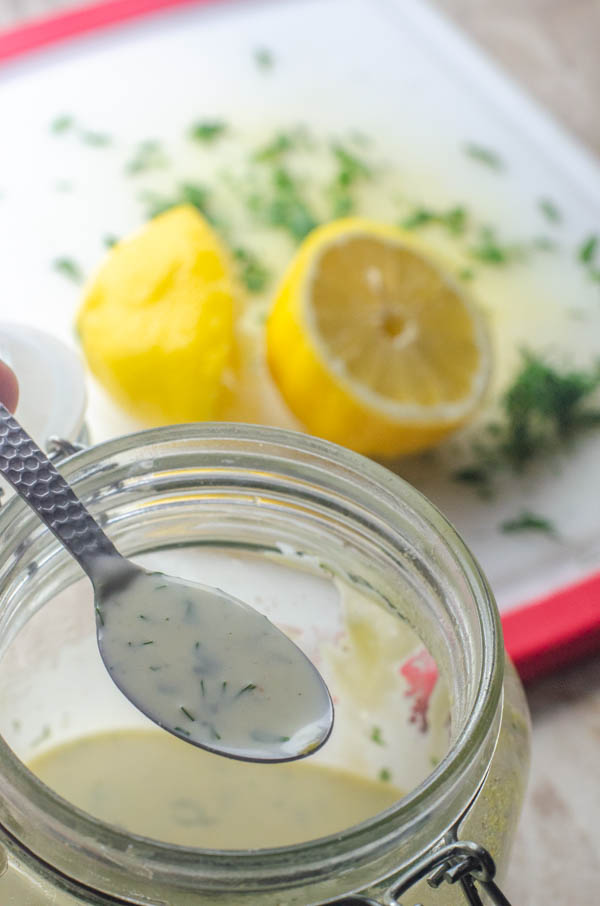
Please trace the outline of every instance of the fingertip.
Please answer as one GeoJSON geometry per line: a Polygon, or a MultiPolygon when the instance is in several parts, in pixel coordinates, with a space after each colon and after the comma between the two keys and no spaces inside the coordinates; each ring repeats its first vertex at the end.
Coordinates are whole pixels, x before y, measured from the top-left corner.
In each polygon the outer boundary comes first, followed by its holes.
{"type": "Polygon", "coordinates": [[[11,412],[15,411],[18,402],[19,394],[19,390],[17,378],[12,369],[0,360],[0,400],[11,412]]]}

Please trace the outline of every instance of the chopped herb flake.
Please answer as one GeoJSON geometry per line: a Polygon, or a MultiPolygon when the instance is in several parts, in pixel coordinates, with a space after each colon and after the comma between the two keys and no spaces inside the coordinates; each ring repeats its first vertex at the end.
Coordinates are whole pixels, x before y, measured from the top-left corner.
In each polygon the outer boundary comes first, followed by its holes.
{"type": "Polygon", "coordinates": [[[126,165],[125,169],[128,174],[135,175],[154,169],[164,168],[169,162],[159,142],[155,140],[146,140],[139,144],[133,156],[126,165]]]}
{"type": "MultiPolygon", "coordinates": [[[[115,246],[119,241],[119,237],[109,234],[108,234],[103,237],[103,243],[105,247],[109,249],[115,246]]],[[[157,588],[163,587],[165,586],[157,586],[157,588]]]]}
{"type": "Polygon", "coordinates": [[[180,709],[182,712],[190,721],[195,722],[195,718],[184,706],[180,706],[180,709]]]}
{"type": "Polygon", "coordinates": [[[181,734],[185,735],[186,737],[190,737],[191,734],[186,730],[185,729],[175,725],[174,730],[175,732],[181,734]]]}
{"type": "Polygon", "coordinates": [[[234,258],[238,264],[241,279],[250,293],[258,293],[264,290],[270,278],[270,274],[267,268],[262,264],[254,253],[241,247],[236,247],[233,251],[234,258]]]}
{"type": "Polygon", "coordinates": [[[194,123],[190,128],[188,134],[192,140],[204,143],[212,143],[224,135],[227,130],[227,126],[225,122],[220,120],[206,120],[194,123]]]}
{"type": "Polygon", "coordinates": [[[143,192],[139,199],[146,204],[146,213],[148,218],[153,218],[175,206],[183,204],[189,204],[195,207],[212,223],[213,219],[207,209],[209,194],[207,189],[199,184],[186,182],[181,184],[170,197],[159,196],[151,192],[143,192]]]}
{"type": "Polygon", "coordinates": [[[87,144],[93,147],[105,147],[111,144],[112,140],[108,134],[89,130],[80,130],[80,138],[87,144]]]}
{"type": "Polygon", "coordinates": [[[503,521],[500,526],[501,531],[505,533],[516,533],[526,531],[534,531],[556,536],[556,529],[553,523],[545,517],[540,516],[528,511],[523,511],[519,516],[503,521]]]}
{"type": "Polygon", "coordinates": [[[515,243],[511,244],[501,243],[497,236],[495,231],[490,227],[481,227],[476,243],[470,249],[470,254],[478,260],[491,265],[503,265],[516,260],[522,260],[526,254],[526,248],[523,244],[515,243]]]}
{"type": "Polygon", "coordinates": [[[50,125],[50,131],[54,134],[62,134],[73,128],[75,121],[73,115],[63,114],[55,118],[50,125]]]}
{"type": "Polygon", "coordinates": [[[81,268],[72,258],[66,257],[59,257],[53,261],[54,270],[76,283],[82,282],[83,278],[83,274],[81,268]]]}
{"type": "Polygon", "coordinates": [[[467,155],[473,159],[495,170],[500,170],[504,168],[504,162],[498,153],[486,147],[480,145],[476,143],[471,142],[464,145],[464,150],[467,155]]]}
{"type": "Polygon", "coordinates": [[[581,262],[589,265],[594,261],[600,240],[598,235],[594,234],[589,236],[580,246],[578,250],[578,257],[581,262]]]}
{"type": "Polygon", "coordinates": [[[453,474],[454,479],[471,484],[488,495],[493,478],[500,472],[510,470],[520,474],[531,462],[566,448],[584,430],[600,426],[600,408],[594,408],[591,404],[594,395],[600,386],[600,363],[588,371],[558,370],[533,353],[524,350],[520,370],[500,401],[504,412],[504,422],[495,422],[484,430],[485,440],[476,442],[472,447],[473,461],[453,474]]]}
{"type": "Polygon", "coordinates": [[[243,694],[254,690],[258,687],[253,683],[249,683],[238,692],[236,697],[240,697],[243,694]]]}
{"type": "Polygon", "coordinates": [[[355,202],[352,191],[357,184],[372,178],[372,170],[366,163],[353,152],[339,143],[333,143],[332,152],[336,166],[336,171],[333,179],[327,189],[331,204],[332,216],[336,218],[347,216],[354,210],[355,202]]]}
{"type": "Polygon", "coordinates": [[[372,729],[370,738],[374,742],[379,745],[385,745],[382,735],[381,727],[375,726],[372,729]]]}
{"type": "Polygon", "coordinates": [[[549,222],[554,223],[559,223],[563,220],[561,212],[554,202],[547,198],[541,198],[538,203],[539,208],[549,222]]]}
{"type": "Polygon", "coordinates": [[[417,208],[407,217],[401,222],[401,226],[407,229],[416,229],[427,225],[436,224],[440,225],[447,229],[452,235],[460,235],[464,233],[468,225],[468,215],[466,209],[462,206],[456,206],[444,212],[436,212],[430,209],[421,207],[417,208]]]}
{"type": "Polygon", "coordinates": [[[268,48],[263,47],[261,48],[257,48],[254,52],[254,60],[258,68],[262,70],[269,70],[273,68],[275,60],[273,53],[268,48]]]}
{"type": "Polygon", "coordinates": [[[392,777],[390,770],[386,768],[382,768],[378,774],[378,779],[382,782],[390,782],[392,777]]]}

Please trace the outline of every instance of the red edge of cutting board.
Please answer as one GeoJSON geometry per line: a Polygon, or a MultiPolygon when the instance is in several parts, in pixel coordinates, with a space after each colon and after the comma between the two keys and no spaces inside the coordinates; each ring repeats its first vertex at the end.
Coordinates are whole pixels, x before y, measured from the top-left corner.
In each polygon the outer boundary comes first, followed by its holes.
{"type": "MultiPolygon", "coordinates": [[[[502,620],[507,649],[522,679],[527,682],[553,671],[600,649],[600,572],[586,579],[508,612],[502,620]]],[[[36,19],[18,27],[0,32],[0,61],[5,61],[62,41],[170,8],[213,4],[222,0],[104,0],[87,5],[73,8],[60,13],[36,19]]]]}

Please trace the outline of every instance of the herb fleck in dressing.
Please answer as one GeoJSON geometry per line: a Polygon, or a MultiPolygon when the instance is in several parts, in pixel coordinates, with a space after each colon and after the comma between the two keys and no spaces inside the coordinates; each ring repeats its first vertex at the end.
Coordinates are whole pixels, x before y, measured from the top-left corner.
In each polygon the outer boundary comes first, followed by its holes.
{"type": "Polygon", "coordinates": [[[267,619],[248,606],[218,590],[153,573],[140,573],[125,587],[110,593],[97,613],[100,651],[113,680],[143,712],[165,729],[187,741],[242,760],[287,760],[306,754],[320,745],[327,736],[332,714],[330,697],[315,667],[297,647],[267,619]]]}

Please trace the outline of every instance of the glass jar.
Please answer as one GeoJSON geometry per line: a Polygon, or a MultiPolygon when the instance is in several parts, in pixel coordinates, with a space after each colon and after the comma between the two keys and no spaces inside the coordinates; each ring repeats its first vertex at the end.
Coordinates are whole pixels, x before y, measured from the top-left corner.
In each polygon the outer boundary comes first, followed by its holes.
{"type": "MultiPolygon", "coordinates": [[[[102,672],[90,674],[95,632],[90,590],[77,565],[18,498],[5,505],[0,516],[0,898],[2,906],[102,904],[302,906],[325,903],[381,903],[464,904],[471,876],[488,879],[485,846],[502,875],[522,802],[528,764],[529,730],[526,703],[513,670],[505,661],[499,618],[489,587],[465,545],[437,510],[418,492],[381,466],[326,442],[290,432],[242,425],[207,424],[167,427],[123,437],[70,456],[60,468],[124,554],[167,568],[175,555],[181,574],[199,569],[206,581],[218,581],[210,571],[223,557],[238,558],[268,571],[280,571],[289,621],[320,626],[320,605],[293,591],[309,582],[323,595],[336,576],[361,590],[368,621],[386,618],[415,636],[433,659],[444,689],[426,735],[413,708],[411,724],[403,718],[409,700],[403,695],[379,717],[384,734],[402,719],[402,735],[414,756],[394,755],[408,793],[387,811],[333,836],[281,848],[240,851],[188,849],[124,832],[73,807],[40,782],[24,765],[51,733],[62,740],[108,728],[135,726],[138,713],[126,702],[114,703],[112,685],[102,672]],[[427,757],[440,743],[445,738],[439,757],[427,757]],[[457,849],[457,837],[470,843],[457,849]]],[[[358,685],[346,692],[339,722],[347,736],[331,757],[350,759],[364,750],[364,732],[353,697],[358,685]]],[[[413,667],[424,659],[419,651],[410,658],[413,667]]]]}

